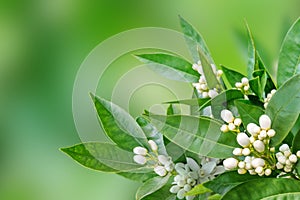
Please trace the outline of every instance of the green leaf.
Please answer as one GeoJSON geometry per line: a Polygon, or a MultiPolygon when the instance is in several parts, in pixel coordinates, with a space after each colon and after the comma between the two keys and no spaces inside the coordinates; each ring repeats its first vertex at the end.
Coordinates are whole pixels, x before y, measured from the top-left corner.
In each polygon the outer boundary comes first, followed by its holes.
{"type": "Polygon", "coordinates": [[[292,152],[295,153],[300,150],[300,131],[298,131],[298,132],[294,137],[292,145],[292,152]]]}
{"type": "Polygon", "coordinates": [[[198,48],[199,46],[209,60],[209,63],[214,63],[211,55],[210,54],[209,50],[202,37],[192,25],[190,24],[180,16],[179,16],[181,27],[185,37],[187,45],[190,51],[195,63],[196,63],[201,60],[200,59],[198,52],[198,48]]]}
{"type": "Polygon", "coordinates": [[[262,180],[262,178],[261,177],[248,174],[242,174],[244,175],[239,174],[235,171],[229,171],[231,172],[226,172],[220,175],[211,181],[204,183],[203,185],[208,188],[215,192],[220,194],[223,195],[233,188],[243,183],[251,180],[258,179],[262,180]]]}
{"type": "Polygon", "coordinates": [[[249,123],[252,123],[259,124],[259,117],[264,114],[264,110],[262,108],[255,105],[250,104],[250,102],[246,100],[235,100],[235,104],[237,108],[243,123],[246,127],[249,123]]]}
{"type": "Polygon", "coordinates": [[[241,79],[246,76],[244,76],[244,75],[238,72],[228,68],[222,65],[221,66],[222,70],[224,74],[225,75],[227,80],[232,88],[235,88],[235,83],[237,82],[241,82],[241,79]]]}
{"type": "Polygon", "coordinates": [[[142,117],[138,117],[136,120],[137,122],[144,132],[147,138],[147,139],[152,140],[157,144],[158,148],[158,153],[162,155],[168,155],[164,144],[163,135],[149,122],[146,118],[142,117]]]}
{"type": "Polygon", "coordinates": [[[278,64],[277,75],[277,83],[278,87],[282,86],[285,81],[286,81],[293,76],[300,73],[300,19],[299,17],[289,30],[286,35],[284,40],[280,51],[278,64]]]}
{"type": "Polygon", "coordinates": [[[222,196],[218,194],[214,194],[214,195],[208,197],[207,200],[219,200],[223,197],[222,196]]]}
{"type": "Polygon", "coordinates": [[[248,61],[247,68],[248,78],[250,79],[252,76],[252,74],[255,69],[255,64],[257,59],[256,58],[256,51],[254,42],[253,37],[248,24],[245,21],[246,31],[247,29],[248,43],[248,61]]]}
{"type": "Polygon", "coordinates": [[[96,170],[107,172],[114,172],[135,171],[139,171],[141,173],[146,171],[141,171],[143,166],[134,163],[133,159],[134,153],[126,151],[113,144],[105,143],[101,143],[95,142],[93,143],[85,143],[66,148],[62,148],[61,150],[72,158],[79,163],[86,167],[96,170]]]}
{"type": "Polygon", "coordinates": [[[299,160],[296,164],[295,169],[298,176],[299,178],[300,174],[300,163],[299,160]]]}
{"type": "Polygon", "coordinates": [[[300,131],[300,116],[299,114],[298,118],[291,131],[294,136],[300,131]]]}
{"type": "Polygon", "coordinates": [[[211,99],[209,98],[193,98],[191,99],[187,99],[175,101],[167,102],[165,103],[176,104],[182,104],[194,106],[201,106],[206,103],[211,99]]]}
{"type": "Polygon", "coordinates": [[[196,185],[196,186],[192,188],[193,189],[189,191],[184,195],[189,196],[195,196],[201,194],[208,193],[212,192],[212,191],[201,184],[200,184],[196,185]]]}
{"type": "Polygon", "coordinates": [[[144,197],[151,194],[160,189],[167,183],[170,177],[170,175],[168,175],[164,177],[157,176],[147,181],[142,185],[141,185],[137,191],[136,196],[136,200],[140,200],[144,197]]]}
{"type": "Polygon", "coordinates": [[[200,75],[192,68],[192,64],[182,58],[179,57],[174,55],[163,53],[157,53],[153,54],[144,54],[136,55],[137,58],[142,62],[148,65],[152,70],[165,77],[169,79],[181,81],[186,82],[198,82],[199,78],[200,75]]]}
{"type": "Polygon", "coordinates": [[[147,139],[142,130],[133,118],[124,110],[111,102],[106,100],[102,98],[92,96],[101,124],[107,136],[121,148],[130,151],[137,146],[143,146],[148,147],[147,139]]]}
{"type": "Polygon", "coordinates": [[[257,70],[253,72],[254,79],[249,80],[249,84],[251,89],[259,98],[259,99],[263,101],[263,97],[265,89],[265,88],[267,81],[267,75],[265,71],[263,70],[257,70]]]}
{"type": "Polygon", "coordinates": [[[173,179],[175,177],[170,177],[168,182],[163,187],[151,194],[144,197],[142,200],[160,200],[158,199],[165,200],[177,200],[176,195],[171,193],[169,191],[172,185],[173,179]]]}
{"type": "Polygon", "coordinates": [[[144,182],[152,178],[157,176],[157,174],[153,172],[153,169],[151,169],[152,172],[145,173],[145,171],[140,173],[136,172],[124,172],[116,173],[119,175],[123,177],[131,180],[140,182],[144,182]]]}
{"type": "Polygon", "coordinates": [[[170,116],[152,115],[150,117],[152,123],[159,129],[161,133],[171,141],[179,146],[184,149],[200,155],[211,157],[220,158],[224,158],[228,157],[232,155],[232,150],[238,146],[235,139],[235,134],[229,132],[225,134],[220,131],[221,124],[219,121],[205,117],[201,117],[178,115],[170,116]]]}
{"type": "Polygon", "coordinates": [[[231,190],[223,196],[222,200],[230,200],[237,199],[241,200],[258,199],[256,200],[262,199],[266,199],[273,200],[278,199],[291,200],[300,199],[300,182],[292,179],[276,178],[267,178],[258,180],[252,180],[241,184],[231,190]]]}
{"type": "Polygon", "coordinates": [[[266,113],[272,121],[272,128],[276,131],[276,135],[271,139],[271,145],[276,146],[281,143],[283,139],[287,136],[296,122],[298,118],[300,111],[300,86],[299,88],[300,82],[300,74],[290,79],[283,85],[278,90],[273,96],[268,104],[266,109],[266,113]]]}

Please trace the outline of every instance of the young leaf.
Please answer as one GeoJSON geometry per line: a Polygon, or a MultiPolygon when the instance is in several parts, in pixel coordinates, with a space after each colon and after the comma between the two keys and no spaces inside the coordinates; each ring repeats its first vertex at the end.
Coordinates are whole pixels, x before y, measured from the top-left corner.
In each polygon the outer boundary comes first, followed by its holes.
{"type": "Polygon", "coordinates": [[[142,185],[141,185],[137,191],[136,196],[136,200],[140,200],[144,197],[151,194],[160,189],[167,183],[170,177],[170,175],[168,175],[164,177],[157,176],[147,181],[142,185]]]}
{"type": "Polygon", "coordinates": [[[198,52],[198,47],[200,47],[200,48],[208,59],[209,63],[213,64],[214,63],[211,55],[210,54],[209,50],[202,37],[192,25],[190,24],[180,16],[179,16],[181,27],[185,37],[186,41],[187,44],[195,63],[196,63],[201,60],[200,59],[198,52]]]}
{"type": "Polygon", "coordinates": [[[95,142],[93,143],[85,143],[66,148],[62,148],[61,150],[72,158],[79,163],[86,167],[96,170],[107,172],[114,172],[135,171],[139,171],[141,173],[146,171],[141,171],[142,166],[134,163],[133,159],[134,153],[126,151],[120,148],[113,144],[105,143],[101,143],[95,142]]]}
{"type": "Polygon", "coordinates": [[[260,107],[250,104],[249,101],[245,100],[235,100],[235,104],[237,108],[244,125],[246,126],[250,123],[252,123],[259,124],[259,117],[264,114],[264,110],[260,107]]]}
{"type": "Polygon", "coordinates": [[[171,141],[179,146],[184,149],[200,155],[211,157],[220,158],[224,158],[228,157],[232,155],[232,150],[238,146],[235,139],[235,135],[229,132],[225,134],[221,133],[220,128],[222,124],[219,121],[205,117],[201,117],[178,115],[169,116],[151,115],[150,118],[152,123],[159,129],[161,133],[171,141]]]}
{"type": "Polygon", "coordinates": [[[192,64],[182,58],[179,57],[174,55],[163,53],[157,53],[155,54],[144,54],[136,55],[137,58],[142,62],[148,65],[152,70],[169,79],[181,81],[186,82],[198,82],[199,78],[200,75],[192,68],[192,64]]]}
{"type": "Polygon", "coordinates": [[[193,189],[189,191],[184,195],[189,196],[195,196],[201,194],[208,193],[212,192],[212,191],[201,184],[200,184],[196,185],[196,186],[192,188],[193,189]]]}
{"type": "Polygon", "coordinates": [[[124,110],[118,106],[102,98],[92,96],[101,124],[107,136],[121,148],[130,151],[137,146],[143,146],[147,147],[148,146],[146,137],[142,130],[131,116],[124,110]]]}
{"type": "Polygon", "coordinates": [[[286,82],[278,90],[273,96],[268,104],[266,110],[266,114],[271,118],[272,122],[272,128],[276,131],[276,135],[271,139],[271,145],[275,146],[281,143],[281,142],[288,134],[297,120],[300,112],[300,86],[299,88],[300,82],[300,74],[293,77],[286,82]]]}
{"type": "Polygon", "coordinates": [[[222,199],[227,200],[240,199],[238,200],[261,199],[300,199],[300,190],[299,192],[300,185],[300,181],[295,180],[291,179],[277,178],[267,178],[258,180],[253,180],[243,183],[232,189],[224,195],[222,199]]]}
{"type": "Polygon", "coordinates": [[[248,174],[242,174],[244,175],[239,174],[235,171],[229,171],[231,172],[226,172],[220,175],[214,179],[210,181],[203,184],[206,187],[219,194],[223,195],[233,188],[237,186],[238,185],[251,180],[258,179],[262,180],[262,178],[261,177],[248,174]]]}
{"type": "Polygon", "coordinates": [[[246,76],[244,76],[244,75],[240,73],[226,67],[222,65],[221,66],[222,70],[224,74],[225,75],[227,80],[232,88],[235,88],[235,83],[237,82],[241,82],[241,79],[246,76]]]}
{"type": "Polygon", "coordinates": [[[300,73],[300,19],[299,17],[289,30],[286,35],[284,40],[280,51],[278,64],[277,75],[277,83],[278,87],[282,86],[285,81],[286,81],[293,76],[300,73]]]}

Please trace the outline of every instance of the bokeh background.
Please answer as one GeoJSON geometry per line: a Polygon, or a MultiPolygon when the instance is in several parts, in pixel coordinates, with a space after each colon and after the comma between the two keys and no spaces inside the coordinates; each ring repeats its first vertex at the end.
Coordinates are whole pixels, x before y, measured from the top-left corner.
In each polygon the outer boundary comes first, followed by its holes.
{"type": "MultiPolygon", "coordinates": [[[[265,0],[253,0],[249,1],[231,0],[226,1],[220,0],[192,0],[182,1],[178,0],[148,1],[129,0],[125,1],[117,0],[26,0],[22,1],[14,0],[2,0],[0,4],[0,199],[7,200],[77,200],[81,199],[122,200],[132,200],[138,184],[112,174],[105,174],[83,168],[59,151],[59,147],[68,146],[80,142],[74,124],[72,114],[72,91],[76,73],[87,54],[98,44],[109,37],[126,30],[139,27],[162,27],[179,30],[178,13],[190,21],[203,35],[217,64],[223,64],[229,67],[235,68],[242,72],[246,71],[244,32],[244,18],[248,21],[265,62],[274,75],[276,71],[274,67],[283,37],[288,28],[297,18],[300,14],[300,2],[296,0],[283,1],[265,0]]],[[[100,84],[103,96],[109,96],[114,81],[113,72],[126,72],[131,63],[129,62],[114,68],[100,84]]],[[[135,106],[139,108],[144,105],[142,93],[137,93],[131,111],[134,115],[140,110],[134,110],[135,106]]],[[[163,101],[167,96],[155,95],[155,90],[149,86],[148,91],[153,92],[153,96],[157,96],[158,101],[163,101]]],[[[122,104],[122,97],[118,100],[122,104]]]]}

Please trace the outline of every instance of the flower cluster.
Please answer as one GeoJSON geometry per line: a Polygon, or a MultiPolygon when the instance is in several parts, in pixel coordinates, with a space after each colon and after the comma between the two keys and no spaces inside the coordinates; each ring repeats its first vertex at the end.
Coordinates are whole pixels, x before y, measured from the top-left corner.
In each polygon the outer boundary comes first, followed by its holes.
{"type": "Polygon", "coordinates": [[[219,159],[215,159],[203,157],[201,161],[201,165],[199,166],[197,162],[193,159],[188,157],[186,158],[187,162],[186,164],[182,163],[178,163],[175,165],[175,169],[177,174],[174,178],[173,186],[170,188],[170,192],[176,194],[178,199],[183,199],[184,197],[188,200],[192,200],[196,196],[186,196],[186,192],[190,191],[192,188],[198,184],[211,180],[217,175],[223,173],[225,170],[223,166],[219,165],[219,159]]]}
{"type": "Polygon", "coordinates": [[[223,164],[226,169],[230,170],[238,168],[238,173],[243,174],[248,172],[253,175],[257,174],[260,176],[264,175],[269,176],[274,168],[274,154],[275,148],[269,146],[270,138],[274,137],[276,132],[271,128],[271,121],[269,117],[265,114],[260,116],[259,121],[259,126],[253,123],[249,123],[247,126],[247,130],[250,135],[250,137],[244,132],[238,133],[236,138],[239,145],[244,148],[234,148],[233,153],[237,158],[229,158],[224,160],[223,164]]]}
{"type": "Polygon", "coordinates": [[[283,144],[279,147],[279,151],[280,152],[276,153],[276,158],[278,162],[276,164],[276,168],[279,169],[283,169],[283,171],[287,173],[292,171],[294,165],[298,160],[299,157],[300,159],[300,152],[299,150],[296,154],[292,154],[292,153],[289,146],[287,144],[283,144]]]}
{"type": "Polygon", "coordinates": [[[242,121],[240,118],[235,118],[232,113],[231,111],[225,109],[221,111],[221,117],[226,123],[221,126],[220,130],[225,133],[225,132],[232,131],[238,131],[238,127],[241,125],[242,121]]]}
{"type": "MultiPolygon", "coordinates": [[[[217,87],[212,89],[208,88],[207,82],[204,74],[202,66],[200,61],[198,61],[198,63],[193,64],[192,68],[196,71],[201,75],[198,83],[193,83],[193,85],[199,93],[203,98],[207,98],[208,97],[213,98],[218,95],[217,87]]],[[[217,70],[215,65],[211,64],[213,65],[211,65],[215,75],[219,81],[221,76],[222,76],[223,72],[222,70],[217,70]]]]}
{"type": "Polygon", "coordinates": [[[165,155],[158,155],[157,150],[158,150],[158,146],[157,145],[153,140],[149,140],[148,142],[152,152],[147,152],[149,151],[145,148],[140,146],[134,148],[133,151],[135,155],[134,154],[133,160],[137,163],[141,165],[143,165],[147,163],[148,165],[153,167],[154,168],[154,172],[160,176],[166,176],[170,171],[171,173],[174,169],[174,163],[173,163],[171,158],[165,155]]]}
{"type": "Polygon", "coordinates": [[[271,89],[271,92],[267,94],[266,98],[264,100],[264,108],[266,108],[273,95],[277,92],[276,91],[274,88],[272,91],[271,89]]]}
{"type": "Polygon", "coordinates": [[[235,85],[236,88],[244,92],[245,93],[247,93],[248,92],[250,88],[249,84],[249,80],[245,77],[244,76],[241,80],[241,82],[236,82],[235,85]]]}

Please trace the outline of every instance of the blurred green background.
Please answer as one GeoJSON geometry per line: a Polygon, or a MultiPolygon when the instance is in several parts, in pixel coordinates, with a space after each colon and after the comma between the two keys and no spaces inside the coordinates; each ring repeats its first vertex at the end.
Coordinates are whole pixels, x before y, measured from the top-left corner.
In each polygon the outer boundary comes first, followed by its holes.
{"type": "MultiPolygon", "coordinates": [[[[7,200],[21,199],[26,200],[75,200],[79,199],[124,200],[132,200],[138,184],[111,174],[105,174],[83,168],[59,151],[59,147],[68,146],[80,142],[74,124],[72,114],[72,88],[76,73],[87,54],[100,42],[120,32],[137,27],[164,27],[180,31],[177,14],[181,15],[191,22],[203,35],[217,64],[221,64],[238,69],[245,73],[245,43],[240,42],[244,35],[244,18],[248,21],[256,40],[259,44],[259,49],[269,68],[274,66],[283,37],[288,28],[299,15],[300,2],[296,0],[283,1],[265,0],[242,1],[238,0],[186,0],[145,1],[129,0],[125,1],[107,0],[90,1],[76,0],[27,0],[21,1],[14,0],[0,1],[0,160],[0,199],[7,200]]],[[[108,95],[111,82],[109,76],[103,84],[108,95]]],[[[142,92],[135,96],[140,96],[133,105],[139,107],[142,103],[142,92]]],[[[155,89],[149,87],[148,92],[155,89]]],[[[165,98],[161,95],[159,101],[165,98]]]]}

